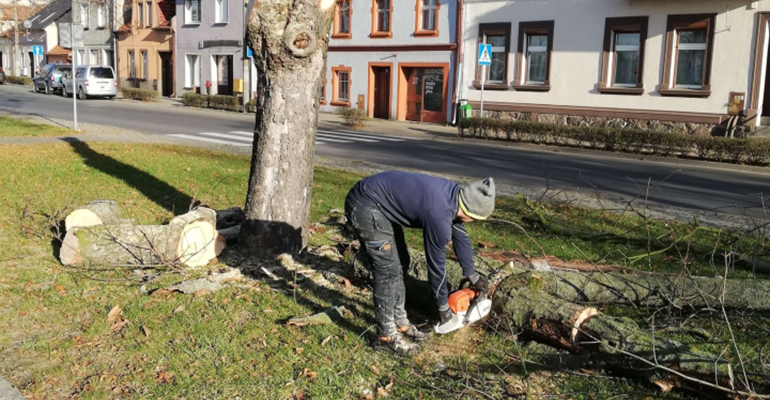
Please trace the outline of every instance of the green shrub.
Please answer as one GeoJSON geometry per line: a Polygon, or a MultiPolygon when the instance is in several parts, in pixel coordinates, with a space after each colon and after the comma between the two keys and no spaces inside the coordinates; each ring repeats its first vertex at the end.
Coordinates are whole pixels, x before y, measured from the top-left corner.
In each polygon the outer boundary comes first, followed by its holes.
{"type": "Polygon", "coordinates": [[[245,105],[246,111],[247,112],[251,113],[255,113],[257,108],[257,104],[256,99],[252,99],[245,105]]]}
{"type": "Polygon", "coordinates": [[[762,139],[742,139],[719,137],[701,137],[692,135],[633,129],[625,129],[604,127],[559,125],[527,121],[472,117],[460,120],[458,126],[459,136],[492,139],[501,139],[531,143],[541,143],[636,153],[649,153],[666,156],[694,157],[705,160],[762,165],[770,164],[770,140],[762,139]]]}
{"type": "Polygon", "coordinates": [[[6,75],[6,79],[5,81],[12,84],[25,85],[29,85],[31,86],[33,82],[32,78],[24,76],[20,76],[6,75]]]}
{"type": "Polygon", "coordinates": [[[212,95],[208,97],[208,107],[210,108],[223,110],[236,111],[240,111],[241,107],[241,99],[240,97],[220,95],[212,95]]]}
{"type": "Polygon", "coordinates": [[[156,100],[158,96],[158,92],[153,90],[149,90],[136,88],[126,87],[122,87],[121,92],[124,98],[146,102],[151,102],[156,100]]]}
{"type": "Polygon", "coordinates": [[[185,93],[182,97],[182,104],[185,106],[204,108],[208,106],[208,96],[195,93],[185,93]]]}
{"type": "Polygon", "coordinates": [[[343,118],[343,125],[354,128],[357,128],[365,126],[365,122],[368,117],[363,110],[356,108],[341,107],[337,109],[337,114],[343,118]]]}

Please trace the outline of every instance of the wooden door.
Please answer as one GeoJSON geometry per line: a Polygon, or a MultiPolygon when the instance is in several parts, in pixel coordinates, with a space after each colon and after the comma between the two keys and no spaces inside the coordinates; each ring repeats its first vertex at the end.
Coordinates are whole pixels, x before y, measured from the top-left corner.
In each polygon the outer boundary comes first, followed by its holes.
{"type": "MultiPolygon", "coordinates": [[[[764,96],[762,110],[762,117],[770,117],[770,79],[770,62],[770,57],[767,57],[767,64],[765,80],[764,96]]],[[[770,47],[769,46],[767,51],[770,51],[770,47]]]]}
{"type": "Polygon", "coordinates": [[[374,76],[374,104],[373,115],[375,118],[388,119],[390,118],[390,77],[390,67],[372,67],[374,76]]]}
{"type": "Polygon", "coordinates": [[[407,83],[406,110],[406,120],[417,121],[421,121],[422,106],[423,84],[422,75],[423,69],[419,68],[404,68],[404,73],[406,77],[407,83]]]}
{"type": "Polygon", "coordinates": [[[229,55],[217,56],[217,94],[222,95],[233,95],[233,56],[229,55]]]}

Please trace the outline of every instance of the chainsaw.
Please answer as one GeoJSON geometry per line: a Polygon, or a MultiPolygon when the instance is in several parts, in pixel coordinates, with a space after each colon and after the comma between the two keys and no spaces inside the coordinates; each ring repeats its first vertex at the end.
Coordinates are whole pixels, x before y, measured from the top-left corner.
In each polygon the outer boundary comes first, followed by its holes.
{"type": "Polygon", "coordinates": [[[451,293],[448,298],[448,305],[453,314],[453,318],[443,324],[439,323],[433,328],[437,334],[445,334],[454,331],[483,319],[490,313],[492,306],[492,301],[487,298],[487,293],[464,287],[465,283],[471,283],[466,278],[459,284],[459,289],[451,293]]]}

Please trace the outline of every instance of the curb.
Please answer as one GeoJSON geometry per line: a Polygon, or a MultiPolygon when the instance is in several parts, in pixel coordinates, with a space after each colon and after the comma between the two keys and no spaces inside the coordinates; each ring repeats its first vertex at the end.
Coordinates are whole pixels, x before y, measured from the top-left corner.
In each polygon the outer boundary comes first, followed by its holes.
{"type": "Polygon", "coordinates": [[[0,400],[24,400],[24,398],[11,384],[1,377],[0,378],[0,400]]]}

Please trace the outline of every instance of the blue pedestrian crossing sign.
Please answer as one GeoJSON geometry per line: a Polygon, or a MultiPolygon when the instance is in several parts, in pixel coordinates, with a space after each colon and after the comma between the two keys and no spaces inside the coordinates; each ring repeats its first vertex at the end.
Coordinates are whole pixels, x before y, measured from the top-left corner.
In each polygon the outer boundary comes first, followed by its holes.
{"type": "Polygon", "coordinates": [[[491,66],[491,59],[492,49],[490,44],[480,44],[479,46],[478,65],[485,66],[491,66]]]}
{"type": "Polygon", "coordinates": [[[34,45],[36,46],[32,46],[33,55],[43,55],[43,46],[39,45],[34,45]]]}

